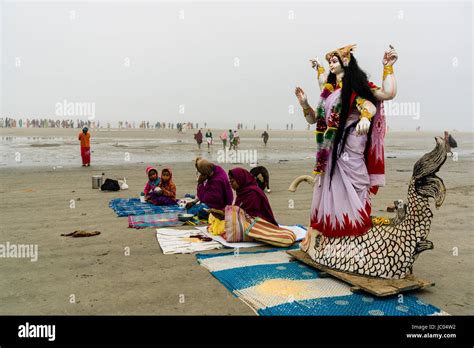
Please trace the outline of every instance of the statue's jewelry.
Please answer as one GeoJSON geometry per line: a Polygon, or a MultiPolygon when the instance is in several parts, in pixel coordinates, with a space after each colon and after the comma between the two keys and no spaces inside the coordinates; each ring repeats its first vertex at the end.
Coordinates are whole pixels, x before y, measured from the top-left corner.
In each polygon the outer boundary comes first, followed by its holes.
{"type": "Polygon", "coordinates": [[[356,106],[360,113],[361,113],[360,118],[361,120],[364,116],[365,117],[370,121],[373,116],[366,107],[363,106],[366,101],[366,99],[360,97],[356,97],[356,106]]]}
{"type": "Polygon", "coordinates": [[[389,75],[393,74],[393,66],[391,65],[385,65],[383,71],[383,80],[385,80],[385,78],[389,75]]]}
{"type": "Polygon", "coordinates": [[[326,89],[330,92],[332,93],[334,90],[334,86],[332,84],[328,83],[324,84],[324,89],[326,89]]]}
{"type": "Polygon", "coordinates": [[[372,217],[372,224],[375,225],[390,225],[390,219],[389,219],[385,217],[379,216],[381,217],[372,217]]]}
{"type": "Polygon", "coordinates": [[[362,112],[363,106],[363,105],[366,101],[367,100],[363,98],[358,96],[357,98],[356,96],[356,106],[359,111],[362,112]]]}
{"type": "Polygon", "coordinates": [[[363,108],[361,112],[360,119],[363,119],[361,118],[365,117],[370,121],[372,119],[373,115],[371,114],[367,108],[363,108]]]}
{"type": "Polygon", "coordinates": [[[323,73],[324,75],[325,70],[323,66],[319,65],[317,69],[318,75],[318,79],[323,73]]]}

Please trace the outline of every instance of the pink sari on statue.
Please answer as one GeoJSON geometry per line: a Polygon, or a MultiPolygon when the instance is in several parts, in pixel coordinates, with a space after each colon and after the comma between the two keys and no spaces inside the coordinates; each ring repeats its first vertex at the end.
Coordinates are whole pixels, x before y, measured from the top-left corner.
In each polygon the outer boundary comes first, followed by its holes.
{"type": "MultiPolygon", "coordinates": [[[[332,163],[331,154],[328,159],[325,174],[321,176],[316,176],[311,211],[311,227],[327,237],[338,237],[364,234],[372,227],[371,216],[371,200],[370,193],[376,193],[378,186],[384,186],[383,138],[385,133],[385,122],[382,103],[378,103],[376,115],[372,119],[373,123],[369,151],[366,165],[365,151],[368,135],[358,136],[353,127],[348,135],[343,153],[337,160],[332,178],[332,182],[329,174],[332,163]]],[[[325,104],[326,115],[330,115],[333,105],[339,102],[341,89],[337,89],[327,97],[325,104]]],[[[350,111],[345,127],[350,125],[359,120],[360,113],[355,108],[350,111]]],[[[332,146],[329,152],[332,153],[332,146]]]]}

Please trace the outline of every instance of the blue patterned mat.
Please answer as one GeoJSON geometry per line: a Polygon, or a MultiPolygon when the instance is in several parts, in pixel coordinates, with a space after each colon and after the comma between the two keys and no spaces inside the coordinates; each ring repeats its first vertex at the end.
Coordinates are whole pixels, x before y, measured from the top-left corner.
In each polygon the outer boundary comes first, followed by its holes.
{"type": "Polygon", "coordinates": [[[168,213],[173,212],[185,212],[185,209],[178,206],[160,206],[154,205],[150,203],[141,203],[139,198],[130,198],[126,199],[122,198],[114,198],[109,203],[109,207],[113,209],[117,215],[117,216],[122,217],[133,215],[156,214],[168,213]]]}
{"type": "Polygon", "coordinates": [[[316,270],[302,263],[296,261],[290,262],[291,258],[284,250],[276,249],[266,251],[254,252],[202,254],[196,255],[198,262],[205,267],[232,293],[251,307],[258,315],[273,316],[279,315],[304,316],[410,316],[445,315],[448,314],[429,304],[425,303],[411,294],[402,294],[381,298],[365,293],[352,293],[349,286],[345,283],[333,278],[320,278],[316,270]]]}

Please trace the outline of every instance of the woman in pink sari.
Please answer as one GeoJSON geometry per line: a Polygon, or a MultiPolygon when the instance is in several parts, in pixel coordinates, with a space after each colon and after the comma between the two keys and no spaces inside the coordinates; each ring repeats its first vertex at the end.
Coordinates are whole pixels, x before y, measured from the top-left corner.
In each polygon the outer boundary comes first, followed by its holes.
{"type": "Polygon", "coordinates": [[[331,237],[362,235],[368,231],[372,225],[371,218],[371,195],[377,192],[378,187],[385,185],[383,141],[385,130],[385,121],[382,101],[392,99],[396,93],[396,84],[392,66],[398,58],[393,46],[384,55],[384,79],[381,89],[367,80],[367,76],[359,67],[355,58],[352,54],[355,44],[329,52],[326,56],[331,72],[327,76],[322,66],[317,60],[312,62],[318,73],[318,81],[322,91],[318,106],[314,109],[310,106],[302,89],[297,86],[295,93],[302,107],[306,120],[311,124],[316,124],[316,141],[317,145],[316,164],[313,172],[316,176],[311,210],[310,225],[307,235],[301,246],[304,251],[314,242],[314,236],[318,233],[331,237]]]}

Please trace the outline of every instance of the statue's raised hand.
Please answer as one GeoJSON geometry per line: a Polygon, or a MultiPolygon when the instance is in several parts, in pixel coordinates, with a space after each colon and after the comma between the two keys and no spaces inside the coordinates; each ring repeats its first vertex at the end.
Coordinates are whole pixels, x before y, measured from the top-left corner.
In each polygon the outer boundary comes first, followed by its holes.
{"type": "Polygon", "coordinates": [[[316,59],[310,59],[311,64],[313,69],[317,70],[319,66],[322,66],[320,62],[318,57],[314,58],[316,59]]]}
{"type": "Polygon", "coordinates": [[[386,51],[385,52],[383,58],[383,65],[392,65],[397,61],[398,57],[398,55],[396,51],[392,45],[389,45],[390,49],[386,51]]]}
{"type": "Polygon", "coordinates": [[[296,97],[297,97],[300,104],[303,108],[305,108],[309,107],[309,106],[306,95],[303,90],[299,87],[296,87],[295,92],[296,97]]]}

